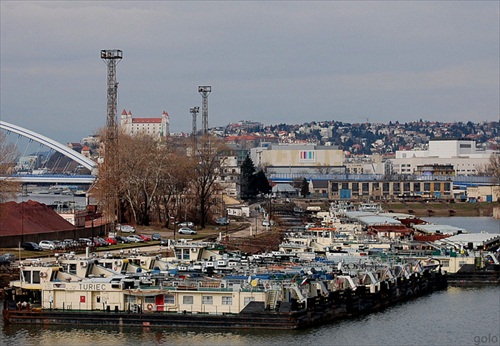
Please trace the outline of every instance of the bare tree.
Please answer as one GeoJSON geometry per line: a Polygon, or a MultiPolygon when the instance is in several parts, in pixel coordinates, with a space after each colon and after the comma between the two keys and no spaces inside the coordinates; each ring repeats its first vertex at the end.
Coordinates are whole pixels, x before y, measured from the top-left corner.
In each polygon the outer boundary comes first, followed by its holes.
{"type": "Polygon", "coordinates": [[[171,220],[178,221],[187,218],[187,215],[192,215],[194,208],[192,201],[192,184],[194,177],[194,162],[191,157],[188,157],[185,151],[179,148],[186,149],[182,145],[176,149],[171,146],[167,149],[163,147],[164,152],[160,154],[169,159],[163,168],[161,184],[159,186],[154,207],[157,211],[159,216],[159,221],[164,221],[168,228],[171,220]]]}
{"type": "Polygon", "coordinates": [[[120,138],[119,177],[119,196],[122,204],[131,215],[135,223],[142,225],[150,225],[151,209],[159,188],[162,182],[165,168],[168,164],[168,155],[164,155],[165,151],[160,148],[160,143],[152,137],[143,133],[132,136],[128,136],[122,133],[120,138]]]}
{"type": "Polygon", "coordinates": [[[219,139],[208,135],[204,135],[200,142],[194,158],[197,162],[195,166],[195,172],[194,189],[197,203],[198,203],[199,220],[202,228],[206,226],[212,201],[218,192],[222,189],[216,181],[226,157],[222,154],[228,150],[224,143],[219,139]]]}
{"type": "Polygon", "coordinates": [[[5,132],[0,132],[0,176],[4,179],[0,179],[0,203],[5,202],[6,200],[14,198],[20,187],[20,183],[14,179],[7,177],[14,172],[13,169],[15,165],[16,158],[19,156],[17,150],[16,146],[12,143],[7,143],[7,136],[5,132]]]}
{"type": "Polygon", "coordinates": [[[498,194],[500,190],[500,154],[496,153],[492,153],[489,159],[489,162],[486,168],[487,175],[491,176],[494,187],[493,187],[496,194],[498,195],[498,194]]]}
{"type": "Polygon", "coordinates": [[[492,177],[494,185],[500,185],[500,154],[496,153],[492,153],[490,157],[487,165],[485,170],[487,175],[492,177]]]}

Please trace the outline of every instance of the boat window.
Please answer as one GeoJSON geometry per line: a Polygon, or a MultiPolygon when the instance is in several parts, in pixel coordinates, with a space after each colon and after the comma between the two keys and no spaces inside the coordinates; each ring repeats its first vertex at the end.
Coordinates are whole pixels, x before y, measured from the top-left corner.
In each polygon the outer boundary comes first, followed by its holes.
{"type": "Polygon", "coordinates": [[[222,296],[222,305],[232,305],[232,296],[222,296]]]}
{"type": "Polygon", "coordinates": [[[31,283],[32,274],[31,273],[33,272],[29,271],[23,271],[23,277],[25,282],[27,283],[31,283]]]}
{"type": "Polygon", "coordinates": [[[164,295],[164,304],[175,304],[175,296],[173,295],[164,295]]]}
{"type": "Polygon", "coordinates": [[[183,304],[190,305],[194,304],[193,303],[193,296],[183,296],[183,304]]]}
{"type": "Polygon", "coordinates": [[[213,296],[202,296],[202,304],[205,305],[212,305],[213,303],[213,296]]]}
{"type": "Polygon", "coordinates": [[[40,283],[40,271],[33,271],[33,276],[32,280],[33,279],[32,283],[40,283]]]}
{"type": "Polygon", "coordinates": [[[144,303],[147,304],[154,304],[155,302],[155,296],[146,296],[144,299],[144,303]]]}

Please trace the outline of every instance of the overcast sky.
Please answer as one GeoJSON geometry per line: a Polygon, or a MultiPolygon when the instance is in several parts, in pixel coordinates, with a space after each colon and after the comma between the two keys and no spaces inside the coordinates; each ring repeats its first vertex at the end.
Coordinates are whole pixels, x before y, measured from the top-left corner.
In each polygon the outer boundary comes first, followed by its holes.
{"type": "MultiPolygon", "coordinates": [[[[0,40],[1,94],[0,119],[26,128],[65,143],[78,141],[106,124],[107,66],[100,58],[100,49],[121,49],[124,59],[117,65],[118,95],[118,115],[124,109],[130,110],[135,117],[160,117],[163,111],[170,113],[170,132],[190,132],[192,120],[189,108],[201,105],[201,97],[197,90],[199,85],[213,86],[209,99],[209,128],[243,120],[259,121],[267,125],[284,123],[297,124],[313,121],[333,120],[352,123],[426,120],[478,122],[499,120],[500,1],[246,1],[1,1],[0,40]]],[[[198,119],[198,130],[201,126],[201,110],[198,119]]]]}

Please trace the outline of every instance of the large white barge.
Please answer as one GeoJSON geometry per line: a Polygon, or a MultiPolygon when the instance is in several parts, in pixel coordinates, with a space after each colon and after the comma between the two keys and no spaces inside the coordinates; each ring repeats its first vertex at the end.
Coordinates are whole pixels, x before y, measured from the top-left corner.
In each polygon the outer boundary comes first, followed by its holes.
{"type": "Polygon", "coordinates": [[[91,256],[79,257],[72,255],[59,256],[55,262],[25,261],[19,265],[20,277],[4,290],[3,316],[7,323],[148,326],[203,328],[244,328],[295,329],[313,326],[330,321],[372,311],[446,287],[446,278],[436,266],[425,267],[419,262],[401,265],[377,263],[359,263],[355,266],[351,264],[306,262],[302,263],[284,263],[257,267],[244,258],[237,258],[213,250],[221,247],[210,245],[185,245],[177,249],[188,262],[148,255],[108,256],[103,257],[91,256]],[[199,261],[190,260],[190,254],[195,254],[199,261]],[[202,253],[212,254],[207,258],[202,253]]]}

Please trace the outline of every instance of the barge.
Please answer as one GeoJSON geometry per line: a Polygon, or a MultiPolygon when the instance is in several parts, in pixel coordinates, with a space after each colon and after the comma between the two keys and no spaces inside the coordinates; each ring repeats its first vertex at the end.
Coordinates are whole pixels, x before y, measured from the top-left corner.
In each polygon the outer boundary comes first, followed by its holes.
{"type": "MultiPolygon", "coordinates": [[[[256,268],[243,260],[226,272],[208,272],[165,260],[161,256],[133,255],[128,256],[82,257],[67,254],[50,263],[37,261],[19,263],[20,279],[12,282],[3,292],[3,317],[6,323],[50,325],[54,324],[164,327],[171,328],[301,329],[376,311],[447,287],[447,278],[436,265],[427,267],[419,262],[403,264],[366,262],[362,263],[325,262],[289,263],[256,268]]],[[[216,258],[212,257],[212,262],[223,261],[216,258]]]]}

